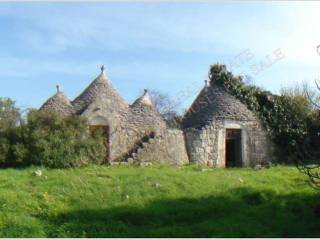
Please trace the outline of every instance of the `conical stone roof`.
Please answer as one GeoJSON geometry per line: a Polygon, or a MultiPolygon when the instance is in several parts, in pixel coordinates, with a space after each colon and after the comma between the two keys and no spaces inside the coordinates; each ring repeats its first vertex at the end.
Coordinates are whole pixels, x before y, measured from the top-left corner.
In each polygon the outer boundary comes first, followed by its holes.
{"type": "Polygon", "coordinates": [[[132,105],[130,105],[131,111],[133,114],[137,115],[141,115],[141,116],[145,115],[145,116],[147,115],[156,117],[161,118],[160,114],[154,106],[152,102],[151,98],[146,88],[143,95],[137,99],[136,99],[132,105]]]}
{"type": "Polygon", "coordinates": [[[66,116],[70,115],[74,113],[74,109],[69,99],[65,96],[63,92],[60,91],[58,85],[57,88],[58,89],[57,93],[48,99],[40,108],[40,110],[44,110],[55,111],[62,115],[62,116],[66,116]]]}
{"type": "Polygon", "coordinates": [[[213,82],[210,86],[205,86],[199,94],[184,117],[182,123],[183,127],[186,128],[192,127],[197,128],[205,126],[209,124],[215,120],[226,120],[249,121],[253,121],[257,120],[257,118],[252,111],[249,110],[244,104],[229,93],[227,91],[224,87],[218,84],[213,82]]]}
{"type": "Polygon", "coordinates": [[[103,97],[101,98],[107,99],[115,105],[120,110],[126,109],[128,106],[124,99],[121,96],[116,90],[113,86],[111,82],[106,76],[104,72],[104,68],[102,65],[101,72],[97,78],[71,103],[74,107],[77,114],[81,114],[84,110],[86,110],[89,105],[95,101],[98,97],[103,97]]]}
{"type": "Polygon", "coordinates": [[[147,90],[145,88],[144,94],[135,101],[134,102],[130,107],[131,118],[130,121],[132,123],[136,126],[143,128],[164,129],[166,126],[165,122],[161,115],[153,104],[147,90]]]}
{"type": "Polygon", "coordinates": [[[137,99],[136,98],[135,102],[130,106],[134,108],[135,107],[142,107],[144,106],[153,107],[153,102],[152,104],[151,98],[146,88],[143,95],[137,99]]]}

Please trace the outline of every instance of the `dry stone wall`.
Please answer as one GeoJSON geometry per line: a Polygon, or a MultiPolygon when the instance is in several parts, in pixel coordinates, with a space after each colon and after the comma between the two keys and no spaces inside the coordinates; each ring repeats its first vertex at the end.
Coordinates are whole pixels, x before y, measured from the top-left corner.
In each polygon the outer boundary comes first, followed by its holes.
{"type": "Polygon", "coordinates": [[[149,106],[137,105],[133,108],[129,106],[125,107],[121,102],[121,106],[117,106],[118,101],[112,102],[102,94],[103,95],[97,97],[86,109],[86,110],[81,114],[89,119],[89,125],[104,125],[109,127],[109,152],[110,162],[119,161],[134,145],[138,141],[143,137],[151,132],[155,132],[158,135],[163,135],[166,131],[166,124],[159,114],[153,108],[149,106]]]}
{"type": "Polygon", "coordinates": [[[126,144],[127,140],[126,131],[127,127],[126,120],[127,115],[126,111],[116,107],[116,103],[105,102],[108,101],[102,97],[98,97],[93,103],[91,103],[88,107],[81,115],[87,117],[90,125],[101,125],[109,127],[109,150],[108,148],[109,153],[110,161],[112,161],[122,154],[127,151],[126,144]],[[111,104],[112,108],[109,107],[111,104]]]}
{"type": "Polygon", "coordinates": [[[177,129],[168,129],[163,135],[157,136],[154,139],[150,139],[149,142],[145,144],[143,148],[139,149],[138,153],[137,153],[135,161],[140,163],[147,162],[166,164],[173,165],[181,165],[189,163],[189,161],[185,144],[184,135],[182,131],[177,129]]]}
{"type": "Polygon", "coordinates": [[[189,158],[191,163],[195,163],[203,165],[212,166],[217,166],[216,162],[217,160],[217,155],[218,151],[217,144],[217,135],[218,129],[213,126],[204,127],[200,129],[193,128],[185,129],[186,140],[189,158]]]}
{"type": "Polygon", "coordinates": [[[186,140],[189,157],[191,162],[212,167],[225,167],[225,150],[226,152],[225,144],[226,128],[234,128],[241,129],[242,135],[242,166],[245,167],[254,166],[257,164],[262,164],[273,160],[272,148],[265,131],[262,127],[259,121],[248,122],[222,120],[216,120],[211,124],[201,128],[202,129],[192,128],[185,129],[186,140]]]}
{"type": "Polygon", "coordinates": [[[251,166],[272,160],[272,144],[268,139],[266,131],[262,126],[259,118],[242,103],[228,92],[225,88],[213,82],[209,86],[205,86],[191,106],[184,118],[182,123],[185,132],[188,152],[190,161],[200,164],[217,167],[226,167],[226,129],[241,129],[241,153],[236,153],[241,155],[242,162],[242,166],[246,167],[251,166]]]}
{"type": "Polygon", "coordinates": [[[119,161],[127,156],[140,140],[154,131],[156,137],[137,153],[136,160],[142,162],[155,162],[171,164],[184,164],[190,162],[216,167],[225,167],[225,144],[226,128],[233,128],[241,129],[242,153],[242,166],[250,166],[267,161],[272,161],[272,145],[258,119],[247,107],[220,86],[211,81],[210,86],[206,85],[202,90],[183,119],[182,126],[185,131],[168,129],[165,122],[153,106],[147,91],[130,106],[121,97],[104,74],[104,67],[102,72],[87,88],[83,93],[72,102],[59,91],[43,105],[41,109],[53,109],[64,115],[77,114],[87,117],[90,125],[109,126],[109,162],[119,161]]]}

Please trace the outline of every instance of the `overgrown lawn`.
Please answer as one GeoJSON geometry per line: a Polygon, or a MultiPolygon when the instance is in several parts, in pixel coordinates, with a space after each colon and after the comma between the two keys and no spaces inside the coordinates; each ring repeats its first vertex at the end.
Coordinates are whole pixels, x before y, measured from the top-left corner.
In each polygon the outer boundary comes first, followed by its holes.
{"type": "Polygon", "coordinates": [[[106,166],[91,166],[91,167],[63,170],[51,170],[42,168],[43,175],[39,178],[32,174],[38,168],[14,169],[0,170],[0,237],[320,237],[320,193],[308,186],[307,179],[294,167],[276,167],[261,170],[247,169],[202,169],[196,166],[177,167],[159,166],[146,167],[106,166]]]}

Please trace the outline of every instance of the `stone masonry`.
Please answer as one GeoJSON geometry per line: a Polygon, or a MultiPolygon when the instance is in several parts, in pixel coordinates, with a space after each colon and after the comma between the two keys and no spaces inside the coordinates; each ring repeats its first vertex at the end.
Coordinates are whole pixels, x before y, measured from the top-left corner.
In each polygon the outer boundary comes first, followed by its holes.
{"type": "Polygon", "coordinates": [[[110,165],[117,162],[136,163],[156,163],[178,165],[186,164],[190,162],[215,167],[225,167],[227,156],[230,151],[226,146],[226,129],[238,129],[241,133],[241,151],[237,154],[241,156],[241,166],[246,167],[265,162],[271,160],[271,144],[258,118],[239,101],[220,86],[213,83],[204,87],[184,117],[181,129],[169,129],[159,113],[153,105],[147,89],[144,94],[130,105],[121,97],[107,77],[102,66],[100,75],[72,102],[57,88],[57,93],[46,101],[39,110],[54,110],[65,116],[76,114],[86,117],[91,126],[107,126],[109,143],[108,148],[110,165]]]}
{"type": "Polygon", "coordinates": [[[109,144],[108,148],[109,156],[109,163],[129,160],[126,157],[131,150],[136,148],[136,144],[152,132],[156,137],[153,144],[149,144],[148,148],[139,149],[139,156],[134,160],[137,162],[150,162],[157,160],[158,162],[172,164],[183,164],[188,162],[187,151],[183,140],[184,136],[182,131],[173,132],[167,128],[166,123],[162,118],[153,105],[147,90],[131,105],[127,104],[113,86],[111,82],[107,77],[102,66],[100,75],[72,102],[58,89],[57,93],[46,101],[39,110],[53,110],[58,112],[64,116],[75,114],[86,117],[91,126],[107,126],[109,130],[109,144]]]}
{"type": "Polygon", "coordinates": [[[190,161],[191,162],[197,163],[209,166],[222,167],[226,167],[226,129],[236,129],[241,131],[241,151],[239,151],[242,161],[241,166],[246,167],[253,166],[257,164],[263,164],[271,160],[272,156],[271,144],[263,127],[258,117],[252,112],[242,103],[226,91],[223,87],[211,81],[210,85],[206,85],[202,90],[186,114],[183,120],[183,124],[190,161]]]}

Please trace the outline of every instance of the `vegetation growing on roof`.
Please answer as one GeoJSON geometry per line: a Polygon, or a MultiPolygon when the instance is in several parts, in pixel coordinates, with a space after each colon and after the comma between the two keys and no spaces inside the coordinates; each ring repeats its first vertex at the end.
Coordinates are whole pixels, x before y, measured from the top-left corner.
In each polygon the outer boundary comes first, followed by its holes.
{"type": "Polygon", "coordinates": [[[252,85],[247,85],[242,81],[241,77],[237,77],[227,70],[225,65],[216,64],[211,66],[209,73],[210,81],[222,86],[230,93],[242,102],[251,110],[257,113],[270,136],[278,148],[278,154],[281,160],[289,161],[290,157],[295,154],[297,145],[303,142],[308,135],[312,134],[313,124],[314,122],[312,109],[309,104],[308,99],[302,96],[292,96],[285,94],[277,95],[252,85]]]}

